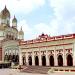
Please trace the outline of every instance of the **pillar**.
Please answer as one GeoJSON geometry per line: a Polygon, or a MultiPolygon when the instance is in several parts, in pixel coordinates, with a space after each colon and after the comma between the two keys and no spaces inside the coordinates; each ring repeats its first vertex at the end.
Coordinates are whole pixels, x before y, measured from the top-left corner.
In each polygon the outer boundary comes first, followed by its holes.
{"type": "Polygon", "coordinates": [[[42,66],[42,60],[41,55],[41,51],[39,51],[39,66],[42,66]]]}
{"type": "Polygon", "coordinates": [[[19,65],[23,65],[22,57],[22,53],[20,51],[19,58],[19,65]]]}
{"type": "Polygon", "coordinates": [[[49,60],[48,55],[48,51],[46,51],[46,66],[49,66],[49,60]]]}
{"type": "Polygon", "coordinates": [[[64,47],[63,50],[63,66],[67,66],[66,54],[64,47]]]}
{"type": "Polygon", "coordinates": [[[26,65],[28,66],[29,65],[28,58],[28,53],[26,51],[26,65]]]}
{"type": "Polygon", "coordinates": [[[34,66],[35,65],[34,56],[34,50],[32,53],[32,65],[34,66]]]}
{"type": "Polygon", "coordinates": [[[54,51],[54,66],[58,66],[57,60],[57,56],[56,49],[54,51]]]}

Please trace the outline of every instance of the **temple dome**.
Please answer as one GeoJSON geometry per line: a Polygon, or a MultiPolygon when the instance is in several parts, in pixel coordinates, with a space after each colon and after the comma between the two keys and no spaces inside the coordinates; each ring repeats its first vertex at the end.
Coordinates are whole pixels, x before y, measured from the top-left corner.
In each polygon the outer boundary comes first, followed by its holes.
{"type": "Polygon", "coordinates": [[[13,22],[17,22],[17,20],[15,16],[14,17],[12,21],[13,22]]]}
{"type": "Polygon", "coordinates": [[[9,17],[10,19],[10,12],[9,11],[6,7],[5,5],[5,7],[1,12],[1,16],[2,18],[6,18],[9,17]]]}
{"type": "Polygon", "coordinates": [[[23,33],[22,26],[20,32],[19,30],[19,35],[24,35],[24,31],[23,33]]]}

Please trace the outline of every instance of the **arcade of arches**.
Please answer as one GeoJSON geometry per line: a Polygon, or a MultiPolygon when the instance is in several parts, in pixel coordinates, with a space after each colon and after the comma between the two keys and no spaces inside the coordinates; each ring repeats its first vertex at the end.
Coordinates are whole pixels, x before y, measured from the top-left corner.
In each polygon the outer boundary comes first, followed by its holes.
{"type": "Polygon", "coordinates": [[[46,50],[45,52],[42,53],[45,53],[45,54],[43,54],[39,55],[39,54],[32,56],[34,55],[30,54],[26,56],[23,54],[22,59],[22,65],[28,65],[32,66],[30,65],[41,66],[73,66],[73,57],[71,53],[67,53],[64,59],[63,53],[62,55],[61,53],[57,54],[57,58],[54,54],[49,55],[51,54],[48,55],[48,53],[46,56],[46,50]],[[65,62],[64,60],[65,58],[65,62]]]}
{"type": "Polygon", "coordinates": [[[4,61],[13,62],[16,64],[19,64],[19,55],[13,55],[15,54],[11,55],[12,54],[8,55],[6,54],[4,58],[4,61]]]}
{"type": "Polygon", "coordinates": [[[20,56],[19,60],[20,60],[19,64],[21,65],[25,65],[40,66],[53,66],[51,67],[56,66],[61,66],[59,67],[64,66],[75,66],[75,34],[62,35],[58,36],[53,36],[53,37],[43,34],[42,35],[38,35],[40,36],[35,39],[29,40],[23,42],[23,40],[20,44],[20,48],[19,46],[20,50],[19,58],[20,56]]]}

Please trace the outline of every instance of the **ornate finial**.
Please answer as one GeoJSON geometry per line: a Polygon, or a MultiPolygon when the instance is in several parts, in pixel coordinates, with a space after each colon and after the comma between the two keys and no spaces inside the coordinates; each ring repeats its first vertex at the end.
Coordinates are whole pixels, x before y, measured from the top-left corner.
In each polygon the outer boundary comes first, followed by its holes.
{"type": "Polygon", "coordinates": [[[6,10],[6,6],[5,4],[5,8],[6,10]]]}
{"type": "Polygon", "coordinates": [[[15,19],[15,14],[14,17],[15,19]]]}

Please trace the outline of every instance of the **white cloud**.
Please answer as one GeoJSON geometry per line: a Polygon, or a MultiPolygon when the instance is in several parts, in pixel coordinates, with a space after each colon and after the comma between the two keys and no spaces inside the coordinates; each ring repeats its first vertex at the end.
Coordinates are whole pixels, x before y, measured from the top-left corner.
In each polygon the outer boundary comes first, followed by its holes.
{"type": "Polygon", "coordinates": [[[72,33],[75,32],[74,27],[75,27],[75,0],[49,0],[50,1],[50,7],[52,7],[54,13],[53,14],[54,15],[50,24],[51,24],[51,26],[53,26],[52,30],[54,31],[52,32],[53,34],[56,33],[57,35],[62,35],[62,34],[69,34],[69,33],[72,33]],[[57,29],[55,30],[55,28],[57,29]],[[54,33],[53,32],[54,32],[54,33]]]}
{"type": "Polygon", "coordinates": [[[29,13],[35,9],[39,7],[44,5],[45,4],[45,0],[0,0],[0,9],[2,10],[5,5],[7,6],[12,13],[29,13]]]}
{"type": "MultiPolygon", "coordinates": [[[[23,28],[25,35],[25,39],[30,39],[35,38],[40,34],[43,32],[45,33],[53,36],[58,35],[67,34],[75,32],[75,28],[74,30],[75,26],[75,0],[48,0],[50,3],[50,8],[54,9],[53,10],[53,14],[52,14],[53,16],[51,20],[50,18],[50,23],[49,25],[45,23],[41,23],[37,24],[34,26],[34,24],[31,28],[29,24],[24,19],[19,22],[18,24],[18,28],[19,30],[22,25],[23,27],[23,28]]],[[[44,5],[46,0],[0,0],[0,9],[2,10],[5,4],[6,4],[8,8],[11,12],[11,14],[14,13],[26,13],[24,14],[28,13],[32,12],[32,11],[37,9],[35,8],[39,8],[44,5]]]]}
{"type": "Polygon", "coordinates": [[[47,25],[43,23],[39,23],[41,24],[38,24],[34,26],[35,30],[39,33],[48,33],[49,35],[50,31],[50,27],[47,25]]]}
{"type": "Polygon", "coordinates": [[[28,24],[27,24],[26,20],[20,20],[22,21],[18,22],[18,30],[20,31],[22,25],[22,28],[24,32],[25,35],[24,36],[25,39],[28,39],[31,37],[28,38],[29,34],[31,34],[32,30],[28,24]]]}

